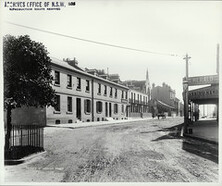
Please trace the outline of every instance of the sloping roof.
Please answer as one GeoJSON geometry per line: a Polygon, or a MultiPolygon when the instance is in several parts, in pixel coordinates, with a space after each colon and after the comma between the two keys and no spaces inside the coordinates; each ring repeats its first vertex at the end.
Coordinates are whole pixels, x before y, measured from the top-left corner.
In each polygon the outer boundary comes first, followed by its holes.
{"type": "Polygon", "coordinates": [[[155,100],[158,101],[156,102],[163,106],[167,107],[168,108],[175,109],[175,107],[169,105],[159,100],[155,100]]]}
{"type": "Polygon", "coordinates": [[[138,87],[144,86],[146,81],[144,80],[138,81],[140,80],[126,80],[128,81],[124,81],[124,84],[132,85],[131,84],[138,87]]]}
{"type": "Polygon", "coordinates": [[[145,93],[145,88],[146,84],[145,86],[146,81],[144,80],[139,81],[141,80],[126,80],[128,81],[124,81],[123,84],[129,87],[131,87],[129,88],[137,91],[138,91],[142,93],[145,93]]]}
{"type": "Polygon", "coordinates": [[[65,68],[71,71],[78,72],[80,74],[86,75],[86,76],[94,78],[108,83],[121,87],[126,89],[130,89],[128,87],[118,83],[113,82],[109,80],[107,80],[103,78],[99,77],[95,75],[89,74],[91,73],[86,72],[81,69],[81,70],[70,65],[66,62],[53,57],[49,57],[53,60],[52,61],[51,63],[58,66],[65,68]]]}

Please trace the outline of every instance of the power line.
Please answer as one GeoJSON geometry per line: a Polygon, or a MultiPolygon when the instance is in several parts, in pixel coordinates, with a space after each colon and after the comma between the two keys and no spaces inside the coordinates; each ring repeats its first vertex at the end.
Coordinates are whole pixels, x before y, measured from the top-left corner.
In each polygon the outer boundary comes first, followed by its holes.
{"type": "Polygon", "coordinates": [[[58,33],[56,32],[49,31],[37,28],[27,26],[14,23],[6,21],[6,23],[17,26],[33,30],[42,32],[55,35],[64,37],[77,40],[87,42],[96,44],[101,45],[123,49],[134,51],[148,53],[159,55],[164,55],[177,57],[179,55],[175,54],[166,53],[158,52],[154,52],[152,51],[139,49],[128,47],[117,45],[101,42],[87,39],[85,39],[81,38],[67,35],[58,33]]]}

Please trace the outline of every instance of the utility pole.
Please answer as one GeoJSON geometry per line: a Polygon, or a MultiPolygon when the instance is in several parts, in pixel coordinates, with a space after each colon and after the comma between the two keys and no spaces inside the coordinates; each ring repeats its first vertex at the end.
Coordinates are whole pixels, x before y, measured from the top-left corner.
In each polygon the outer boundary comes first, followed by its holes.
{"type": "Polygon", "coordinates": [[[188,56],[188,54],[185,54],[187,55],[183,58],[186,62],[186,76],[183,82],[183,92],[184,96],[183,94],[184,104],[184,133],[187,133],[187,127],[189,120],[189,108],[188,103],[189,105],[188,100],[188,90],[189,92],[188,85],[188,62],[191,57],[188,56]]]}
{"type": "MultiPolygon", "coordinates": [[[[218,79],[220,75],[219,72],[219,57],[220,51],[219,53],[220,47],[218,43],[217,45],[217,50],[216,63],[216,72],[218,75],[218,79]]],[[[217,105],[217,121],[218,123],[219,113],[219,100],[216,105],[217,105]]]]}
{"type": "Polygon", "coordinates": [[[217,63],[216,66],[216,73],[219,74],[219,44],[217,44],[217,50],[216,63],[217,63]]]}

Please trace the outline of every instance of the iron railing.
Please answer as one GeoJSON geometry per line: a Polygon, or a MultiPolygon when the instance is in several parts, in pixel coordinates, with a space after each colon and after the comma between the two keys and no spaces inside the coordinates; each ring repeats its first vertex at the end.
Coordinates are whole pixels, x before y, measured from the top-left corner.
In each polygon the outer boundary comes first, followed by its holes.
{"type": "Polygon", "coordinates": [[[44,143],[44,139],[43,132],[44,128],[42,126],[34,125],[12,125],[12,127],[10,139],[10,145],[11,147],[18,146],[23,146],[38,147],[42,147],[43,149],[44,143]]]}

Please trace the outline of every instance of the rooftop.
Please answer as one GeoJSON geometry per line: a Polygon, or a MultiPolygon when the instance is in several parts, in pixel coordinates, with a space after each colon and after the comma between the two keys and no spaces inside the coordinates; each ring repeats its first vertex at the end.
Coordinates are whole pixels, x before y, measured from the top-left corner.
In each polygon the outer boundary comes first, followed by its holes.
{"type": "Polygon", "coordinates": [[[89,77],[95,78],[102,81],[118,86],[126,89],[130,89],[128,87],[122,84],[112,81],[108,78],[103,77],[103,76],[107,76],[109,75],[105,74],[103,70],[92,69],[88,69],[86,68],[85,70],[82,68],[78,66],[78,62],[77,62],[74,57],[74,60],[64,59],[66,60],[60,60],[54,57],[50,57],[52,60],[52,64],[65,68],[71,71],[77,72],[81,74],[85,75],[89,77]]]}

